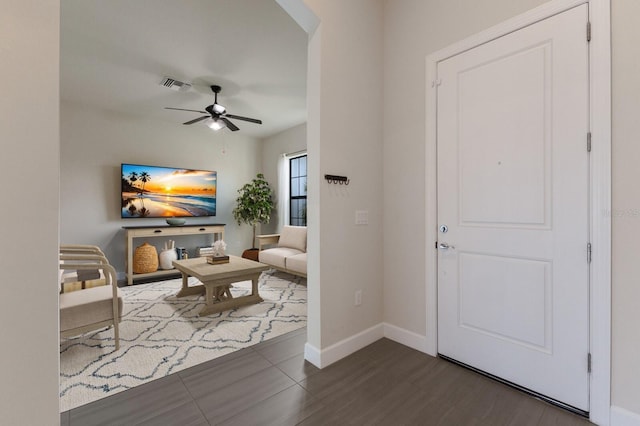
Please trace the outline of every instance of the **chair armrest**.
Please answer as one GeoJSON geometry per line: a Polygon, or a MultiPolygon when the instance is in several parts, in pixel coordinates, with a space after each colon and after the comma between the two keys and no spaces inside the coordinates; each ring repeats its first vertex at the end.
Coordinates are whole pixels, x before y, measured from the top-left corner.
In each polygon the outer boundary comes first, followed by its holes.
{"type": "Polygon", "coordinates": [[[259,250],[261,251],[263,246],[272,245],[277,244],[279,240],[280,234],[268,234],[266,235],[260,235],[256,237],[258,240],[259,250]]]}
{"type": "Polygon", "coordinates": [[[68,262],[81,262],[91,264],[110,264],[104,255],[92,254],[85,254],[75,253],[73,254],[60,254],[60,258],[61,264],[68,262]]]}
{"type": "Polygon", "coordinates": [[[74,245],[68,244],[66,245],[60,245],[60,254],[94,254],[104,256],[104,254],[98,246],[90,245],[74,245]]]}

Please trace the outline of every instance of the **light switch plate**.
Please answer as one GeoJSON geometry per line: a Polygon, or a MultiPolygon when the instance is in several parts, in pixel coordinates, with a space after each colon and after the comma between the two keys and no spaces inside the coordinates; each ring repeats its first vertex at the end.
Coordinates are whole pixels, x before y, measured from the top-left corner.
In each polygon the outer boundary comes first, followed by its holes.
{"type": "Polygon", "coordinates": [[[368,225],[369,223],[369,214],[368,210],[357,210],[355,213],[355,224],[358,225],[368,225]]]}

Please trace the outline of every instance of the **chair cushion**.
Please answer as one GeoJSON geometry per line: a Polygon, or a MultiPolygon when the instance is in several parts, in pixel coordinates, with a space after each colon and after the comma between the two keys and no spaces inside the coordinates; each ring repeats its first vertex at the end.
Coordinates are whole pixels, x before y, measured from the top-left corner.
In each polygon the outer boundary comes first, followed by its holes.
{"type": "Polygon", "coordinates": [[[307,253],[302,253],[288,257],[287,257],[285,261],[286,269],[293,272],[301,273],[306,275],[307,271],[307,253]]]}
{"type": "Polygon", "coordinates": [[[278,247],[287,247],[296,249],[302,252],[306,252],[307,240],[307,228],[303,226],[284,226],[281,231],[278,243],[278,247]]]}
{"type": "Polygon", "coordinates": [[[259,252],[259,262],[274,266],[280,268],[285,268],[285,258],[291,256],[303,253],[303,252],[299,250],[294,248],[282,247],[278,247],[265,250],[259,252]]]}
{"type": "MultiPolygon", "coordinates": [[[[91,288],[83,290],[60,294],[59,298],[60,308],[60,331],[62,332],[95,323],[108,320],[113,318],[112,295],[112,288],[110,285],[91,288]]],[[[118,303],[120,316],[122,316],[123,301],[118,288],[118,303]]]]}

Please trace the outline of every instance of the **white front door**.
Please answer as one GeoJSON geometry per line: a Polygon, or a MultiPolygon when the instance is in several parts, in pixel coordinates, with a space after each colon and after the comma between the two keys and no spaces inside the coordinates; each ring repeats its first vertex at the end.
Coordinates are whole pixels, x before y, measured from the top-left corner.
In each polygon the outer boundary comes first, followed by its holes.
{"type": "Polygon", "coordinates": [[[588,365],[589,337],[588,309],[589,281],[588,251],[589,233],[589,155],[587,151],[588,118],[588,44],[585,38],[589,7],[585,4],[522,29],[440,62],[437,67],[437,168],[438,224],[438,353],[583,411],[589,411],[588,365]]]}

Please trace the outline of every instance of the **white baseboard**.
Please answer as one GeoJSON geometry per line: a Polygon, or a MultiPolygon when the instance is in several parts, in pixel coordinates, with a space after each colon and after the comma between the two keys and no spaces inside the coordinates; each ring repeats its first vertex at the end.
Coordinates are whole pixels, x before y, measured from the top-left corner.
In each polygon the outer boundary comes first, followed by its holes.
{"type": "Polygon", "coordinates": [[[640,414],[635,413],[617,406],[611,406],[611,417],[610,426],[640,426],[640,414]]]}
{"type": "Polygon", "coordinates": [[[323,368],[359,350],[384,337],[421,352],[429,354],[427,337],[387,323],[381,323],[321,350],[307,342],[304,353],[305,359],[319,368],[323,368]]]}
{"type": "Polygon", "coordinates": [[[305,359],[319,368],[324,368],[341,359],[359,350],[384,337],[383,325],[379,324],[321,350],[307,343],[305,345],[305,359]]]}
{"type": "Polygon", "coordinates": [[[384,337],[406,346],[424,353],[428,353],[427,349],[428,345],[426,336],[421,335],[396,326],[388,323],[383,323],[384,331],[384,337]]]}
{"type": "Polygon", "coordinates": [[[322,368],[321,363],[322,365],[321,358],[321,351],[314,346],[307,342],[306,341],[304,348],[304,356],[305,360],[311,363],[318,368],[322,368]]]}

